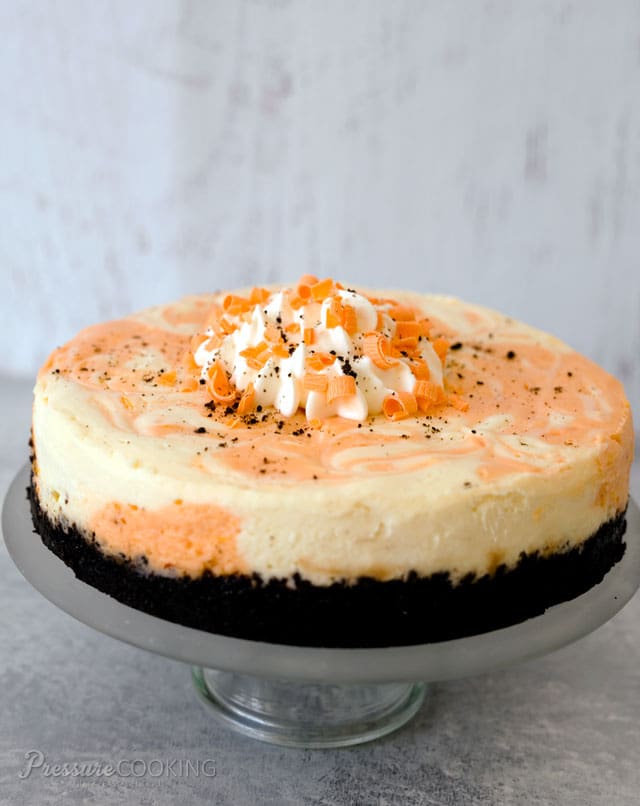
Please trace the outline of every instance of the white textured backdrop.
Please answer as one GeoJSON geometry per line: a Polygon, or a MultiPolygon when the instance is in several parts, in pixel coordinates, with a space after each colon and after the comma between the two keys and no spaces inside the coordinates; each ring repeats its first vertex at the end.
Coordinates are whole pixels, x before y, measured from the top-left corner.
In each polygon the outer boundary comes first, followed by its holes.
{"type": "Polygon", "coordinates": [[[0,4],[0,313],[1,319],[0,370],[31,374],[49,350],[86,324],[185,293],[233,284],[292,278],[302,271],[334,275],[347,281],[446,292],[497,307],[558,334],[621,377],[640,410],[640,3],[636,0],[540,0],[536,2],[436,0],[203,2],[148,0],[30,2],[15,0],[0,4]]]}

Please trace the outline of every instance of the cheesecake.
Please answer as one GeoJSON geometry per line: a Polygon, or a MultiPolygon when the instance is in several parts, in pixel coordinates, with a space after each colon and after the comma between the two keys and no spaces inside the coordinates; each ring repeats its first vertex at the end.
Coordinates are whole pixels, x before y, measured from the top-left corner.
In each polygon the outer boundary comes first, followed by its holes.
{"type": "Polygon", "coordinates": [[[34,524],[44,543],[84,581],[128,605],[176,623],[233,637],[303,646],[364,647],[429,643],[481,633],[518,623],[590,589],[622,558],[633,444],[631,410],[620,383],[594,363],[554,337],[490,309],[448,297],[354,287],[306,275],[294,284],[194,296],[87,328],[52,353],[38,374],[33,402],[31,504],[34,524]]]}

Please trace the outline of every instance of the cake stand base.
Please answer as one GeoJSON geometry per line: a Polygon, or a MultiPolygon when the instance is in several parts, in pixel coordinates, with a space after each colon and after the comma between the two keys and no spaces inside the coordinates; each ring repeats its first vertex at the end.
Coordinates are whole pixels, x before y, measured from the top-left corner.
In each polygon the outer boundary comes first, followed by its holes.
{"type": "Polygon", "coordinates": [[[217,718],[236,731],[252,738],[283,746],[311,748],[343,747],[370,741],[392,732],[404,725],[417,713],[423,701],[426,687],[423,683],[350,684],[342,685],[305,683],[259,678],[254,676],[193,666],[193,680],[200,699],[217,718]]]}

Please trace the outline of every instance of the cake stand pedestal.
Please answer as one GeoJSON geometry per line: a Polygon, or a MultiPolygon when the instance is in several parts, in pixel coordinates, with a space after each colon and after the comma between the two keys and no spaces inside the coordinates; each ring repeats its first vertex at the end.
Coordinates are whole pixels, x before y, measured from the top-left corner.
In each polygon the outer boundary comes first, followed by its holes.
{"type": "Polygon", "coordinates": [[[338,684],[293,682],[289,680],[276,680],[194,666],[192,674],[197,693],[216,716],[230,727],[254,738],[281,745],[318,748],[347,746],[376,739],[399,728],[416,714],[423,702],[425,691],[425,683],[338,684]]]}
{"type": "Polygon", "coordinates": [[[2,527],[8,551],[24,577],[51,602],[91,627],[138,647],[191,664],[196,691],[211,713],[233,729],[252,737],[281,745],[305,747],[339,747],[369,741],[399,728],[415,715],[423,701],[426,682],[458,678],[495,670],[516,662],[548,653],[584,636],[606,622],[626,604],[640,586],[640,511],[630,500],[625,555],[600,584],[574,600],[554,606],[541,615],[514,626],[480,635],[426,645],[365,649],[342,649],[299,647],[244,640],[208,633],[168,622],[129,607],[76,579],[72,571],[44,546],[33,530],[25,491],[30,479],[26,465],[12,482],[3,506],[2,527]]]}

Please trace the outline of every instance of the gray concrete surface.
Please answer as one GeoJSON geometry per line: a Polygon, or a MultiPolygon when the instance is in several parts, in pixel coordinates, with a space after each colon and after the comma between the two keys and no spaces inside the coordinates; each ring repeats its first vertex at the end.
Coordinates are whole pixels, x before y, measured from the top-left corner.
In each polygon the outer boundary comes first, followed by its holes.
{"type": "MultiPolygon", "coordinates": [[[[140,804],[211,803],[227,805],[374,804],[539,804],[629,806],[640,803],[640,599],[637,595],[619,615],[591,636],[550,656],[491,675],[433,686],[423,710],[407,728],[377,743],[342,751],[298,751],[268,746],[240,737],[215,724],[195,699],[186,666],[136,649],[94,632],[53,607],[28,585],[12,564],[2,543],[0,550],[0,804],[140,804]],[[47,775],[42,765],[25,776],[29,751],[39,751],[48,765],[96,762],[118,766],[124,775],[78,777],[47,775]]],[[[31,384],[0,378],[0,491],[3,495],[14,472],[25,459],[31,384]]],[[[635,498],[640,490],[637,473],[634,479],[635,498]]]]}

